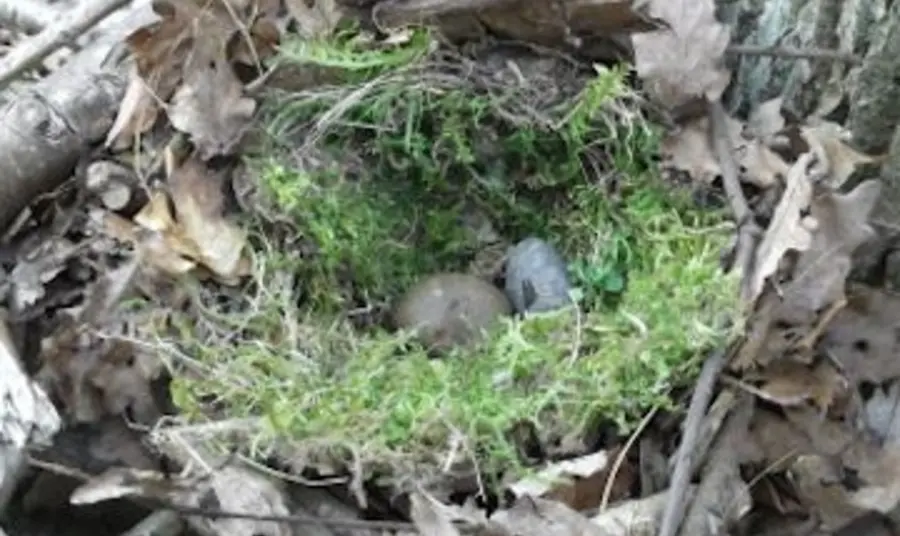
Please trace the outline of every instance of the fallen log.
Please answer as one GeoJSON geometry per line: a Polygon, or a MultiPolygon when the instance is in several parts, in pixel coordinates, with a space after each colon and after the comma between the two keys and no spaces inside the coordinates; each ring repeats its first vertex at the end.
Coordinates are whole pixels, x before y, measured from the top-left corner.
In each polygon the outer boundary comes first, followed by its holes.
{"type": "Polygon", "coordinates": [[[83,50],[57,71],[8,99],[0,112],[0,155],[4,164],[0,178],[0,229],[5,228],[38,195],[53,190],[70,176],[82,153],[92,144],[103,140],[113,121],[127,82],[127,64],[106,61],[107,57],[121,44],[128,33],[152,20],[154,16],[148,2],[141,2],[130,9],[128,15],[119,19],[119,24],[105,32],[102,37],[83,50]]]}
{"type": "Polygon", "coordinates": [[[54,434],[59,430],[61,423],[58,413],[46,394],[25,373],[21,366],[5,322],[0,322],[0,413],[3,417],[0,421],[0,511],[2,511],[12,494],[26,466],[25,447],[35,443],[48,443],[54,434]]]}

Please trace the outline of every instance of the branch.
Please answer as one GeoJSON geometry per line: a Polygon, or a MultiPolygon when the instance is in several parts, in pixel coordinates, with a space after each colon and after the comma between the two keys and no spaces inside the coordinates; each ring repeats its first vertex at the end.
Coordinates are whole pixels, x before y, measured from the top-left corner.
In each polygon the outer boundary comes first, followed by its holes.
{"type": "Polygon", "coordinates": [[[733,152],[734,143],[729,134],[726,113],[720,101],[706,103],[710,121],[710,134],[713,149],[722,171],[723,185],[738,226],[737,242],[735,248],[735,264],[742,274],[741,297],[747,300],[751,294],[749,273],[750,275],[754,267],[754,256],[762,231],[756,222],[744,196],[740,183],[738,167],[734,159],[733,152]]]}
{"type": "Polygon", "coordinates": [[[687,490],[695,460],[699,455],[696,448],[703,419],[710,401],[717,376],[724,366],[729,351],[722,349],[706,359],[693,393],[685,421],[683,437],[676,455],[675,467],[667,496],[666,506],[660,524],[659,536],[675,536],[683,520],[686,508],[687,490]]]}
{"type": "Polygon", "coordinates": [[[863,63],[863,59],[855,55],[836,50],[824,49],[801,49],[789,47],[785,47],[754,45],[733,44],[726,49],[727,53],[743,55],[755,55],[799,59],[813,59],[839,61],[856,65],[863,63]]]}
{"type": "Polygon", "coordinates": [[[57,20],[38,34],[20,43],[7,54],[0,62],[0,90],[4,89],[13,80],[20,76],[24,72],[34,67],[53,52],[75,40],[79,36],[112,13],[128,4],[132,0],[94,0],[81,7],[69,16],[64,16],[57,20]]]}

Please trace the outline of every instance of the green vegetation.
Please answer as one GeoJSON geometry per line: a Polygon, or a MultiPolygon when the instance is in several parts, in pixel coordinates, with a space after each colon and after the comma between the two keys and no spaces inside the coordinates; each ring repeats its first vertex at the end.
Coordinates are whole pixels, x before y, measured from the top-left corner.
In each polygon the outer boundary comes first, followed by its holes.
{"type": "MultiPolygon", "coordinates": [[[[351,45],[297,47],[287,57],[289,61],[341,69],[345,85],[274,99],[266,122],[272,142],[254,161],[271,212],[287,216],[298,238],[277,240],[258,217],[256,274],[239,308],[201,299],[206,331],[188,329],[187,314],[180,325],[182,350],[212,373],[174,380],[175,400],[190,418],[209,418],[213,400],[219,417],[263,416],[268,427],[260,441],[288,438],[292,450],[353,457],[367,467],[443,462],[455,439],[465,439],[462,455],[476,455],[484,469],[513,469],[519,464],[507,431],[522,420],[533,422],[544,439],[586,429],[600,415],[627,429],[651,406],[668,406],[670,388],[691,382],[703,353],[727,339],[737,298],[736,281],[719,273],[718,254],[728,235],[719,215],[693,209],[685,199],[656,181],[650,160],[657,148],[654,133],[641,119],[619,69],[580,72],[556,103],[535,104],[544,88],[491,83],[492,72],[432,50],[426,34],[416,34],[406,45],[378,53],[353,54],[351,45]],[[510,242],[534,233],[555,243],[571,263],[571,275],[580,295],[580,313],[565,311],[525,319],[508,319],[476,350],[430,361],[421,348],[380,326],[390,302],[423,275],[440,270],[463,270],[479,249],[459,220],[463,206],[478,206],[510,242]],[[614,196],[603,185],[613,180],[619,185],[614,196]]],[[[525,79],[540,87],[540,73],[523,73],[525,79]]]]}

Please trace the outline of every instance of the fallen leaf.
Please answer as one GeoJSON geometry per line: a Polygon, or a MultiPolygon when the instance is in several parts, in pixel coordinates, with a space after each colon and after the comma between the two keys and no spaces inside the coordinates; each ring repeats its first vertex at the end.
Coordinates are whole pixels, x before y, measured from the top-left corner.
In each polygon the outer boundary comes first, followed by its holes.
{"type": "Polygon", "coordinates": [[[824,121],[815,125],[802,127],[800,132],[802,137],[826,164],[829,171],[829,178],[828,185],[834,188],[838,188],[843,185],[859,165],[875,162],[878,158],[864,154],[853,149],[844,141],[849,139],[849,135],[839,124],[824,121]]]}
{"type": "Polygon", "coordinates": [[[857,471],[862,484],[858,489],[851,490],[849,494],[849,503],[863,510],[888,514],[895,510],[900,502],[900,446],[895,443],[890,443],[878,449],[871,455],[859,457],[860,465],[851,468],[857,471]]]}
{"type": "Polygon", "coordinates": [[[847,489],[840,483],[842,475],[838,472],[840,467],[832,460],[820,455],[812,454],[800,456],[790,467],[789,473],[797,493],[805,506],[816,513],[821,529],[830,532],[865,513],[864,509],[854,506],[851,502],[847,489]]]}
{"type": "Polygon", "coordinates": [[[758,298],[767,279],[777,271],[782,258],[788,251],[805,251],[810,248],[813,238],[809,226],[804,224],[804,214],[807,210],[811,201],[813,189],[809,176],[809,167],[814,163],[814,156],[808,153],[801,156],[791,168],[786,178],[787,186],[781,200],[776,208],[771,222],[757,249],[754,269],[743,277],[749,278],[748,291],[750,295],[744,297],[747,302],[752,303],[758,298]]]}
{"type": "Polygon", "coordinates": [[[846,195],[832,190],[815,196],[810,205],[810,215],[817,223],[810,245],[798,258],[793,270],[791,283],[785,290],[785,300],[800,304],[814,311],[820,311],[844,296],[844,285],[852,264],[851,257],[856,248],[874,236],[875,232],[868,223],[868,218],[874,207],[881,190],[881,183],[876,180],[869,180],[862,183],[846,195]]]}
{"type": "MultiPolygon", "coordinates": [[[[272,7],[264,6],[265,12],[250,7],[256,0],[223,2],[158,0],[153,3],[153,10],[161,19],[132,33],[125,41],[136,62],[124,100],[121,104],[113,127],[107,137],[107,146],[128,144],[137,135],[144,132],[152,126],[160,110],[164,108],[173,96],[179,97],[172,105],[179,124],[188,126],[186,131],[199,135],[200,144],[209,144],[211,131],[202,125],[220,125],[225,117],[244,114],[248,106],[245,102],[233,99],[234,90],[230,79],[226,80],[230,70],[229,54],[251,55],[255,61],[264,59],[274,54],[274,44],[279,38],[278,32],[267,18],[272,7]],[[206,85],[218,83],[223,96],[215,99],[206,85]],[[239,109],[210,109],[223,103],[229,106],[237,105],[239,109]],[[189,112],[185,106],[203,106],[202,111],[189,112]],[[247,19],[246,14],[257,14],[254,20],[247,19]],[[206,114],[201,120],[196,116],[206,114]],[[214,80],[202,80],[212,76],[214,80]]],[[[218,135],[227,139],[234,132],[226,131],[218,135]]]]}
{"type": "Polygon", "coordinates": [[[880,442],[900,445],[900,415],[898,411],[900,407],[900,383],[895,378],[881,385],[875,385],[868,399],[864,399],[863,413],[864,411],[866,429],[880,442]]]}
{"type": "Polygon", "coordinates": [[[516,536],[607,536],[606,532],[579,513],[559,502],[526,496],[517,499],[509,509],[496,511],[490,516],[490,522],[516,536]]]}
{"type": "Polygon", "coordinates": [[[170,121],[175,128],[190,135],[204,159],[229,154],[235,149],[249,125],[256,108],[256,101],[243,97],[243,87],[229,63],[222,56],[208,61],[198,63],[186,73],[183,85],[177,90],[167,111],[170,121]]]}
{"type": "Polygon", "coordinates": [[[9,276],[11,284],[11,311],[19,316],[23,314],[45,296],[45,286],[58,277],[67,267],[71,259],[83,249],[82,245],[75,244],[63,238],[52,238],[44,240],[27,249],[18,256],[16,264],[9,276]]]}
{"type": "Polygon", "coordinates": [[[632,35],[637,73],[642,78],[649,93],[665,106],[672,108],[699,97],[704,97],[711,101],[718,101],[730,81],[730,72],[723,67],[723,57],[730,38],[728,28],[716,20],[716,6],[712,0],[646,0],[634,9],[646,7],[647,14],[652,18],[661,20],[669,25],[666,29],[632,35]]]}
{"type": "MultiPolygon", "coordinates": [[[[698,182],[709,184],[717,177],[721,175],[721,167],[710,142],[709,133],[709,120],[703,117],[691,121],[663,138],[660,149],[663,160],[663,165],[686,172],[692,179],[698,182]]],[[[743,123],[728,117],[728,124],[733,150],[733,156],[741,169],[740,181],[764,188],[770,187],[786,176],[790,167],[781,157],[766,146],[759,140],[746,138],[742,135],[743,123]]]]}
{"type": "Polygon", "coordinates": [[[451,517],[444,510],[439,502],[434,498],[421,490],[410,494],[410,516],[414,524],[421,534],[426,534],[436,536],[460,536],[460,531],[453,525],[451,517]]]}
{"type": "Polygon", "coordinates": [[[338,24],[343,14],[336,0],[286,0],[287,8],[297,24],[297,31],[301,38],[311,40],[327,37],[332,33],[338,24]]]}
{"type": "MultiPolygon", "coordinates": [[[[281,483],[258,472],[238,467],[228,466],[214,472],[209,478],[209,489],[195,485],[195,493],[186,501],[188,506],[201,507],[203,502],[213,501],[223,510],[229,511],[246,512],[272,516],[287,516],[291,513],[288,507],[289,501],[281,483]]],[[[291,524],[249,519],[225,518],[207,518],[195,517],[190,520],[200,534],[217,534],[233,536],[291,536],[293,533],[291,524]]]]}
{"type": "MultiPolygon", "coordinates": [[[[159,468],[159,457],[142,442],[144,431],[128,427],[129,423],[120,416],[107,416],[94,422],[86,423],[70,423],[56,434],[52,445],[45,448],[32,450],[30,455],[39,461],[79,470],[92,476],[111,469],[147,471],[159,468]]],[[[71,488],[56,475],[48,472],[40,472],[36,482],[29,486],[23,501],[28,507],[40,511],[63,508],[69,503],[71,488]]]]}
{"type": "Polygon", "coordinates": [[[890,379],[900,377],[900,361],[896,356],[900,355],[900,296],[883,290],[856,285],[851,285],[846,292],[848,304],[832,321],[819,343],[818,351],[830,356],[842,365],[846,375],[854,385],[864,382],[881,384],[890,379]]]}
{"type": "Polygon", "coordinates": [[[129,72],[129,81],[112,126],[108,132],[105,144],[106,148],[124,149],[139,135],[148,131],[155,122],[160,111],[157,100],[134,65],[129,72]]]}
{"type": "MultiPolygon", "coordinates": [[[[515,497],[527,496],[547,498],[557,500],[578,511],[594,508],[600,505],[603,490],[610,475],[611,461],[619,453],[616,448],[612,452],[602,451],[572,459],[553,463],[536,474],[509,485],[509,489],[515,497]]],[[[627,496],[635,477],[633,469],[624,465],[616,475],[612,501],[627,496]]]]}
{"type": "Polygon", "coordinates": [[[249,262],[246,253],[246,235],[240,228],[224,217],[224,202],[221,180],[213,175],[198,158],[194,157],[187,160],[179,167],[175,169],[169,179],[169,184],[178,224],[185,239],[190,241],[197,254],[196,260],[207,268],[225,284],[236,284],[241,276],[246,275],[249,262]]]}
{"type": "Polygon", "coordinates": [[[746,131],[751,137],[766,141],[771,139],[785,127],[786,122],[781,112],[783,101],[783,97],[778,97],[760,104],[751,112],[746,125],[746,131]]]}
{"type": "Polygon", "coordinates": [[[848,381],[828,362],[823,360],[811,367],[804,364],[791,361],[778,361],[766,367],[762,374],[762,383],[759,388],[762,395],[767,401],[786,406],[797,406],[812,401],[820,410],[825,411],[831,404],[836,397],[841,395],[848,389],[848,381]]]}
{"type": "Polygon", "coordinates": [[[175,226],[175,221],[171,212],[169,199],[166,193],[160,189],[155,189],[150,192],[148,202],[134,217],[134,222],[144,228],[152,231],[161,232],[165,232],[171,229],[175,226]]]}
{"type": "MultiPolygon", "coordinates": [[[[671,494],[667,491],[639,499],[623,501],[593,517],[590,521],[600,528],[604,536],[622,535],[637,536],[652,536],[659,533],[659,523],[662,518],[666,504],[671,498],[671,494]]],[[[689,503],[696,494],[697,485],[689,485],[685,491],[685,496],[681,499],[689,503]]]]}

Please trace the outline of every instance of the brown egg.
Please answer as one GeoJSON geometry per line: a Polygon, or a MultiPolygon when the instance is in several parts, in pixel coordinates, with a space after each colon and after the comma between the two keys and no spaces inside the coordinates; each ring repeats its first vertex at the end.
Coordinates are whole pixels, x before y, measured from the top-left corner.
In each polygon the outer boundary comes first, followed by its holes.
{"type": "Polygon", "coordinates": [[[457,273],[440,273],[428,277],[411,288],[398,302],[393,311],[394,324],[399,329],[416,330],[417,336],[429,350],[444,351],[456,346],[465,346],[481,340],[484,332],[501,316],[511,314],[511,305],[503,292],[477,276],[457,273]]]}

